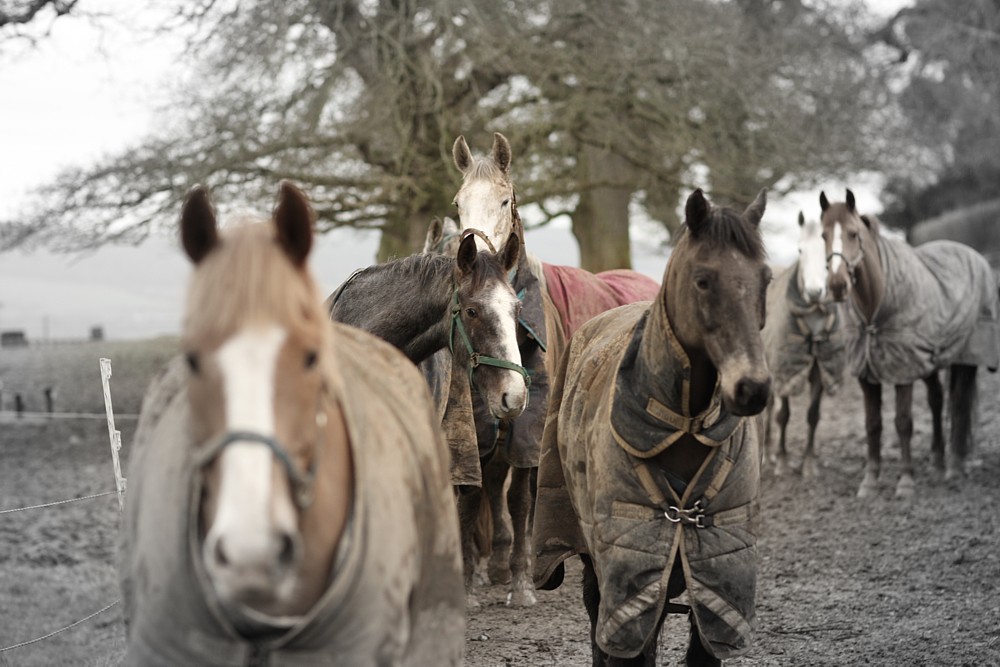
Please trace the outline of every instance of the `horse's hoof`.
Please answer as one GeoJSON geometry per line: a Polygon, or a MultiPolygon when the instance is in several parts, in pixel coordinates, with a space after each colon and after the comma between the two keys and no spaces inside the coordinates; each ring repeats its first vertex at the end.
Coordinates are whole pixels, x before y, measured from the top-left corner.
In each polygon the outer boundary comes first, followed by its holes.
{"type": "Polygon", "coordinates": [[[786,476],[789,472],[789,466],[786,457],[782,456],[775,457],[774,468],[774,472],[775,476],[786,476]]]}
{"type": "Polygon", "coordinates": [[[858,498],[867,498],[876,494],[877,490],[877,481],[865,478],[859,487],[857,494],[858,498]]]}
{"type": "Polygon", "coordinates": [[[819,470],[819,465],[817,459],[814,457],[808,457],[803,459],[801,472],[803,479],[810,480],[814,480],[818,479],[820,475],[819,470]]]}
{"type": "Polygon", "coordinates": [[[913,477],[909,475],[903,475],[900,479],[897,485],[895,493],[897,498],[911,498],[914,494],[915,485],[913,477]]]}
{"type": "Polygon", "coordinates": [[[944,473],[944,478],[945,482],[953,482],[962,479],[965,475],[964,466],[952,464],[950,464],[946,469],[944,473]]]}
{"type": "Polygon", "coordinates": [[[467,612],[477,611],[482,607],[476,595],[471,593],[466,593],[466,608],[467,612]]]}
{"type": "Polygon", "coordinates": [[[506,604],[513,607],[527,607],[534,606],[537,601],[535,594],[529,590],[522,590],[518,591],[512,591],[508,593],[506,604]]]}

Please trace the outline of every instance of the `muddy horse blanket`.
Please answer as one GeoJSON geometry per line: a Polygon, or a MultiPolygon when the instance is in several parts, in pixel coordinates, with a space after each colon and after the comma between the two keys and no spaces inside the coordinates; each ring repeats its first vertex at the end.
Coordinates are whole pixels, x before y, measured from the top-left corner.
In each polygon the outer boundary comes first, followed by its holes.
{"type": "Polygon", "coordinates": [[[568,556],[589,553],[597,571],[601,597],[595,640],[611,656],[634,657],[653,636],[667,601],[667,586],[673,566],[680,561],[696,623],[706,649],[722,660],[747,652],[755,623],[757,505],[761,420],[735,417],[724,412],[718,393],[704,413],[678,421],[657,410],[656,387],[623,402],[618,395],[632,392],[637,385],[633,376],[640,334],[650,318],[656,318],[655,326],[668,326],[663,309],[636,304],[611,311],[583,325],[571,341],[554,379],[540,462],[534,530],[536,586],[544,588],[568,556]],[[677,439],[680,430],[689,433],[713,449],[696,477],[680,492],[662,470],[650,463],[650,456],[677,439]]]}
{"type": "Polygon", "coordinates": [[[762,335],[769,370],[772,374],[773,390],[776,396],[786,397],[800,394],[808,390],[809,375],[814,364],[818,367],[823,390],[832,396],[839,389],[846,363],[844,333],[842,327],[840,305],[830,300],[810,304],[803,296],[797,278],[798,266],[796,262],[777,275],[768,288],[766,309],[767,316],[762,335]]]}
{"type": "Polygon", "coordinates": [[[198,556],[197,515],[202,476],[193,469],[185,363],[178,357],[153,381],[145,396],[137,432],[130,455],[126,504],[121,533],[119,569],[127,632],[127,665],[217,665],[278,664],[286,666],[341,664],[376,666],[461,665],[464,651],[465,607],[455,502],[449,481],[447,451],[430,410],[426,383],[403,355],[381,340],[339,324],[335,365],[343,371],[343,379],[328,378],[344,411],[352,445],[356,490],[350,519],[327,590],[315,608],[301,618],[252,618],[255,627],[266,629],[271,635],[249,641],[241,636],[231,615],[222,612],[198,556]]]}
{"type": "Polygon", "coordinates": [[[846,310],[845,325],[849,369],[854,375],[872,383],[887,384],[908,384],[925,377],[935,370],[954,364],[983,365],[995,370],[1000,362],[1000,311],[996,281],[986,259],[967,245],[949,241],[934,241],[915,248],[895,239],[877,237],[878,251],[886,282],[885,293],[870,322],[866,320],[852,301],[846,310]]]}

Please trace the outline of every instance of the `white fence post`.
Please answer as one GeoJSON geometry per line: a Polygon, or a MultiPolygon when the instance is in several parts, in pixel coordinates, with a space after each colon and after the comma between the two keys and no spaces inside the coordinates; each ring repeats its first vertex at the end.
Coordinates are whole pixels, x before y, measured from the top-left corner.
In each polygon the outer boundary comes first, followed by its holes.
{"type": "Polygon", "coordinates": [[[124,495],[126,487],[126,480],[122,475],[119,457],[119,452],[121,448],[121,434],[115,427],[113,410],[112,406],[109,381],[112,374],[111,361],[101,357],[100,364],[109,435],[120,511],[123,511],[124,503],[124,495]]]}

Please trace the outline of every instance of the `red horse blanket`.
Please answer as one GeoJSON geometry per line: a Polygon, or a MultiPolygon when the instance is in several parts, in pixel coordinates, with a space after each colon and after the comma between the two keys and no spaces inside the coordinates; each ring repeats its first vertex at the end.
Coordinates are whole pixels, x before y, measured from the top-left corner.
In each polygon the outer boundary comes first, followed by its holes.
{"type": "Polygon", "coordinates": [[[622,305],[655,299],[659,289],[659,283],[644,275],[634,271],[621,269],[605,271],[595,274],[580,268],[542,263],[548,293],[560,315],[567,341],[581,325],[598,314],[622,305]]]}

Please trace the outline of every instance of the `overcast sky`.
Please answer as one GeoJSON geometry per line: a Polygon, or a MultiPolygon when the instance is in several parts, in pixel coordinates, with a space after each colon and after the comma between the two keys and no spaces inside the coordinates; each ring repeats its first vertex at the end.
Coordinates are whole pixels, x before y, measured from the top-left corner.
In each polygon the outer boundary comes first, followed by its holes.
{"type": "MultiPolygon", "coordinates": [[[[80,7],[126,18],[122,22],[103,20],[98,24],[70,15],[54,22],[50,33],[31,50],[0,43],[0,196],[0,219],[11,219],[22,206],[27,191],[46,182],[62,167],[87,164],[139,140],[152,126],[155,108],[166,100],[171,81],[182,74],[176,70],[181,43],[164,37],[154,39],[123,27],[137,21],[152,26],[159,18],[143,4],[124,0],[82,0],[80,7]]],[[[109,338],[134,338],[177,333],[188,266],[173,238],[158,238],[137,247],[109,247],[84,255],[58,255],[44,251],[0,253],[0,330],[23,329],[32,338],[82,338],[92,326],[102,326],[109,338]]],[[[377,246],[377,234],[344,230],[322,236],[311,262],[323,289],[331,292],[353,269],[373,263],[377,246]]],[[[770,200],[764,221],[769,254],[775,263],[788,263],[794,258],[796,212],[816,213],[818,190],[770,200]]],[[[527,247],[547,262],[578,264],[577,247],[566,222],[528,233],[527,247]]],[[[667,258],[658,248],[635,243],[633,258],[636,269],[660,279],[667,258]]],[[[877,212],[881,209],[873,188],[852,184],[862,210],[877,212]]],[[[888,14],[907,2],[903,0],[869,2],[879,13],[888,14]]],[[[475,152],[488,150],[490,137],[468,137],[475,152]]],[[[842,184],[824,186],[833,200],[842,198],[842,184]]]]}

